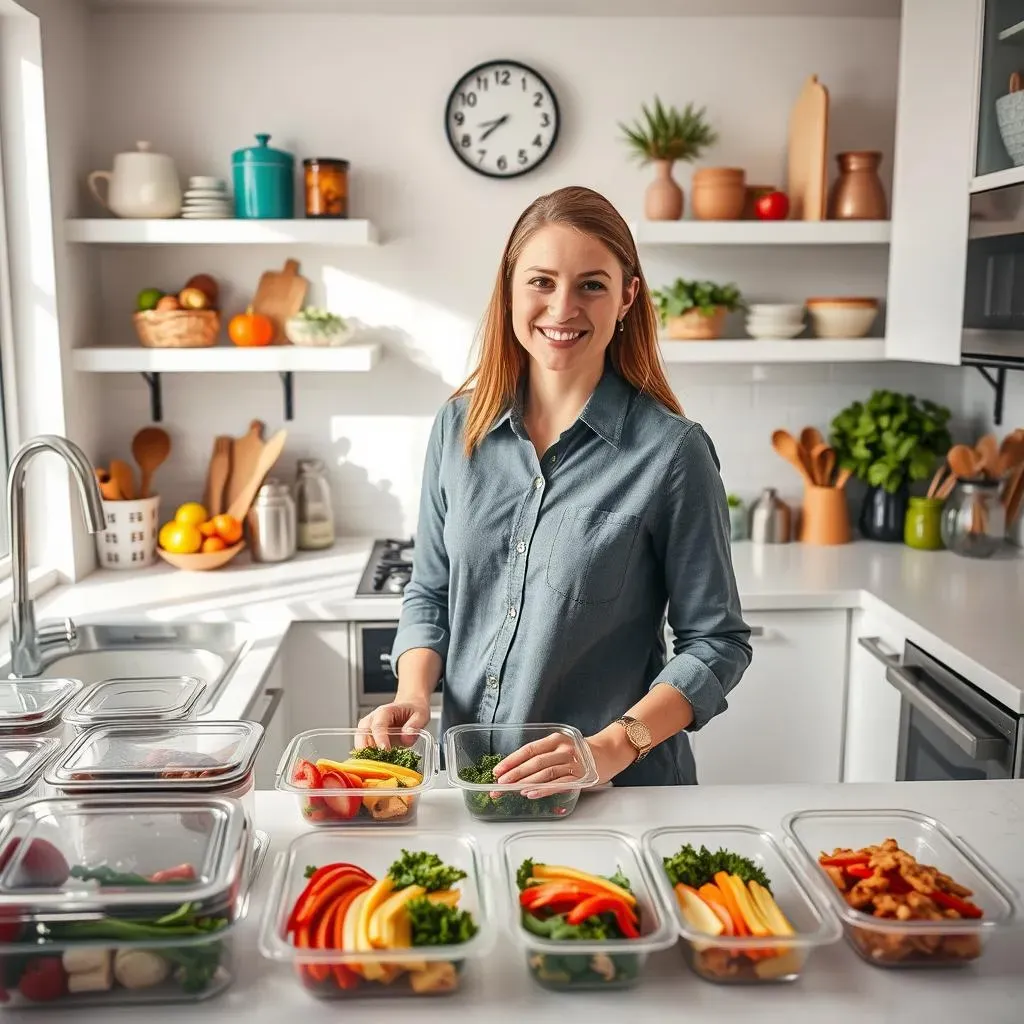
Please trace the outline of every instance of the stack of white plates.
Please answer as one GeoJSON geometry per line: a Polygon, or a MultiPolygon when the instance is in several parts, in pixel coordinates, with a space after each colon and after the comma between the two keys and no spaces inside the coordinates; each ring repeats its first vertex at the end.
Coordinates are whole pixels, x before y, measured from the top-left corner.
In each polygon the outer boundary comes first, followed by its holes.
{"type": "Polygon", "coordinates": [[[804,329],[804,306],[800,304],[754,304],[749,307],[746,323],[746,330],[753,338],[766,340],[773,339],[791,339],[799,335],[804,329]]]}
{"type": "Polygon", "coordinates": [[[220,219],[234,217],[234,204],[223,179],[207,176],[192,176],[189,181],[189,187],[184,195],[182,217],[186,219],[220,219]]]}

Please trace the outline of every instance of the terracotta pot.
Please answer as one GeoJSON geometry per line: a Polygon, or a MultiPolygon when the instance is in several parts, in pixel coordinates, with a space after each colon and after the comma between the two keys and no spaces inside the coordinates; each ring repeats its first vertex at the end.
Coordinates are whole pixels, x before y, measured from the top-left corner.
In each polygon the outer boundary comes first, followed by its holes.
{"type": "Polygon", "coordinates": [[[654,160],[655,176],[646,189],[644,207],[645,217],[649,220],[677,220],[682,217],[684,206],[684,197],[683,190],[671,176],[673,162],[668,160],[654,160]]]}
{"type": "Polygon", "coordinates": [[[854,219],[883,220],[888,218],[887,202],[884,190],[877,170],[883,155],[877,151],[853,151],[838,154],[836,158],[840,169],[839,176],[833,185],[829,199],[828,215],[832,219],[854,219]]]}
{"type": "Polygon", "coordinates": [[[666,318],[666,335],[671,340],[714,340],[721,337],[727,312],[726,307],[718,306],[712,314],[706,315],[695,309],[688,311],[680,316],[666,318]]]}
{"type": "Polygon", "coordinates": [[[738,220],[742,215],[746,197],[743,181],[741,179],[734,182],[724,181],[697,184],[691,187],[691,207],[694,218],[702,220],[738,220]]]}
{"type": "Polygon", "coordinates": [[[802,543],[821,546],[844,544],[851,540],[852,534],[844,488],[813,486],[806,486],[798,537],[802,543]]]}

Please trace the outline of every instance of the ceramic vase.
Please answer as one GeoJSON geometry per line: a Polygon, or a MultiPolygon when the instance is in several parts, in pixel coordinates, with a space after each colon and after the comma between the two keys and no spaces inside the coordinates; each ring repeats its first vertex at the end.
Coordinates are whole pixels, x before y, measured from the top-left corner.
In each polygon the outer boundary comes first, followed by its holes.
{"type": "Polygon", "coordinates": [[[646,188],[644,205],[645,217],[649,220],[677,220],[681,218],[684,210],[684,195],[682,189],[672,176],[673,160],[654,160],[655,177],[646,188]]]}

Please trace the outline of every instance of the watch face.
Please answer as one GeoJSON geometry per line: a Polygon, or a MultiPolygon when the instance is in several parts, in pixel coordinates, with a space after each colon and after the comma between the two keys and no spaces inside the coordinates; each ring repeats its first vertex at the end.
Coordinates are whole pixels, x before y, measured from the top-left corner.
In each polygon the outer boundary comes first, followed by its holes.
{"type": "Polygon", "coordinates": [[[454,151],[466,166],[489,177],[506,178],[517,177],[538,167],[550,153],[557,138],[559,126],[558,104],[552,89],[540,74],[523,64],[509,60],[496,60],[481,64],[467,72],[452,90],[446,106],[445,126],[448,139],[454,151]]]}

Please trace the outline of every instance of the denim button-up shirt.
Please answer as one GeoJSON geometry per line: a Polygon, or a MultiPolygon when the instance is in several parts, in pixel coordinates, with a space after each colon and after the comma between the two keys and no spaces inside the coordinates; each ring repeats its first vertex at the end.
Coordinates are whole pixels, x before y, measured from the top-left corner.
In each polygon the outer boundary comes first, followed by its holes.
{"type": "MultiPolygon", "coordinates": [[[[749,631],[743,621],[731,559],[727,505],[714,446],[701,427],[643,395],[609,368],[576,422],[539,458],[526,432],[518,405],[498,419],[472,457],[464,455],[463,427],[469,399],[450,400],[435,419],[426,456],[412,576],[406,588],[391,664],[410,648],[435,649],[444,664],[443,729],[458,723],[565,723],[592,735],[626,712],[657,682],[673,685],[694,707],[693,731],[727,708],[726,697],[750,663],[749,631]],[[675,654],[666,657],[663,628],[666,608],[675,654]]],[[[695,763],[684,733],[659,745],[614,780],[621,785],[695,783],[695,763]]]]}

